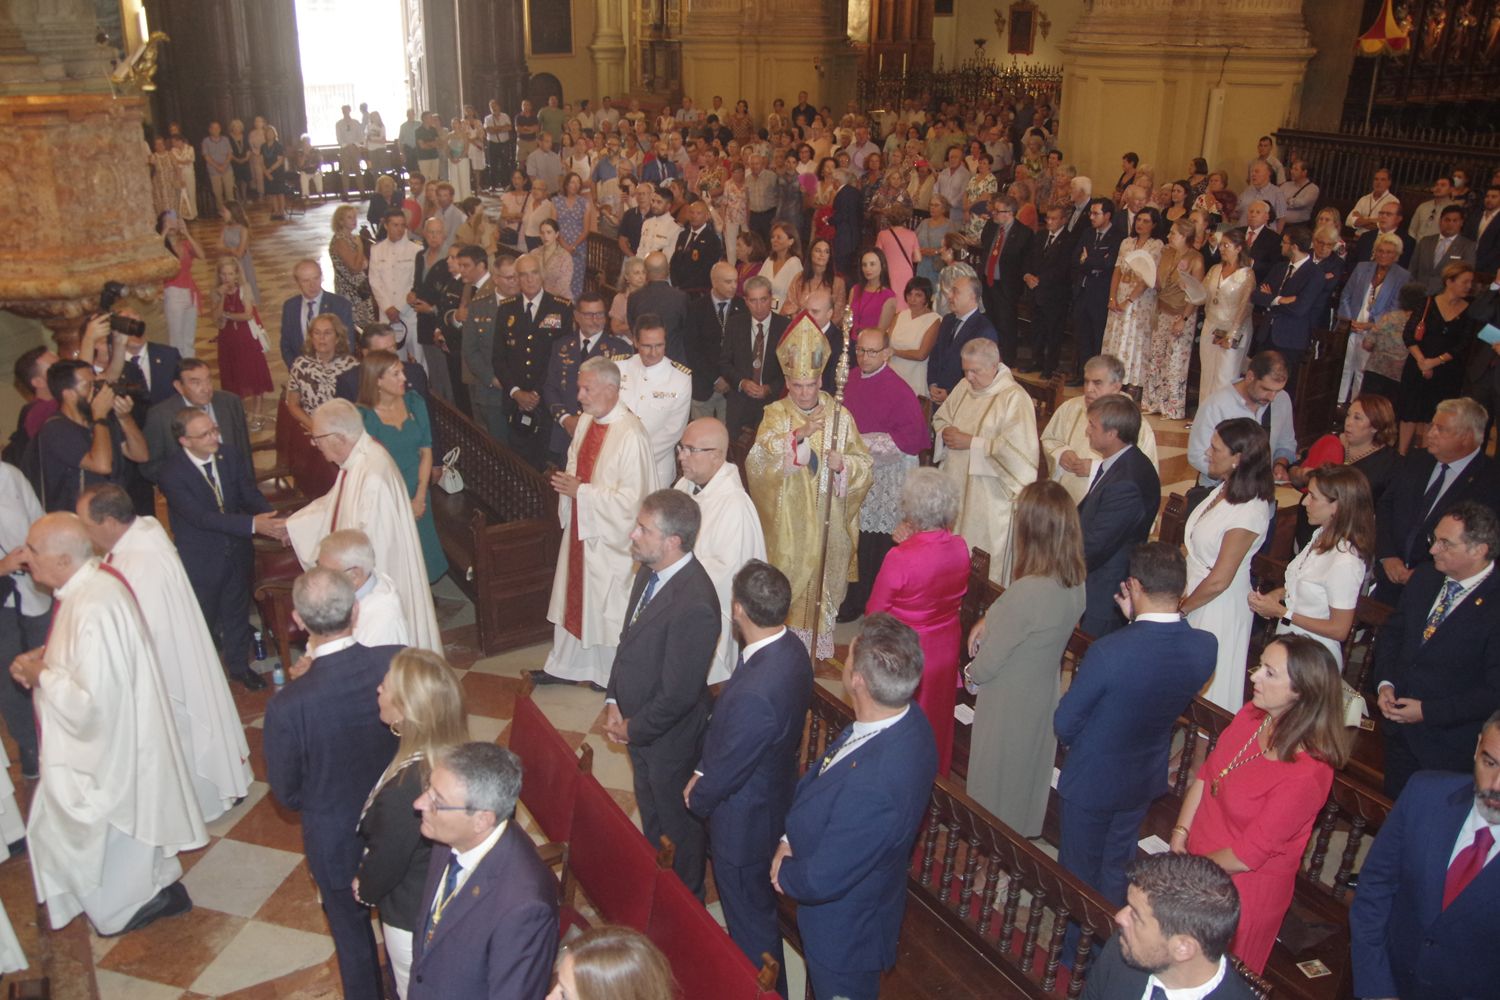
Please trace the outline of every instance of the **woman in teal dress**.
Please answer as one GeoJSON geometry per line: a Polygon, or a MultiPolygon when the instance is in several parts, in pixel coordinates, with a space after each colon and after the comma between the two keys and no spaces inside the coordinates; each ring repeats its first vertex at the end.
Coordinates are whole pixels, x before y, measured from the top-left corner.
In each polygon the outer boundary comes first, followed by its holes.
{"type": "Polygon", "coordinates": [[[397,355],[389,351],[372,351],[365,354],[361,364],[359,403],[367,432],[385,447],[400,471],[412,501],[419,537],[430,582],[435,582],[447,572],[448,564],[438,539],[432,513],[427,501],[433,463],[431,427],[426,403],[418,393],[408,391],[404,367],[397,355]]]}

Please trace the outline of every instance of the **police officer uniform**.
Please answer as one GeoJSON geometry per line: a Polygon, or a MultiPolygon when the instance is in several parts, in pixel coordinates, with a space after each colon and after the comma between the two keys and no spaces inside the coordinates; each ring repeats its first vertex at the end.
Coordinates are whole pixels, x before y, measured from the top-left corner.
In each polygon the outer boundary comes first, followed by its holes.
{"type": "Polygon", "coordinates": [[[633,348],[628,340],[603,332],[586,351],[581,332],[568,337],[558,337],[554,342],[542,391],[543,403],[552,425],[549,436],[549,459],[560,468],[565,467],[571,437],[561,422],[565,416],[575,416],[582,412],[578,400],[578,373],[583,362],[591,358],[602,356],[618,363],[631,356],[633,348]]]}
{"type": "Polygon", "coordinates": [[[573,336],[572,301],[542,291],[533,301],[522,295],[502,299],[497,310],[493,368],[505,390],[511,447],[536,468],[541,469],[546,462],[550,437],[550,416],[541,402],[530,412],[523,410],[515,400],[517,391],[542,393],[555,338],[573,336]]]}
{"type": "Polygon", "coordinates": [[[618,362],[621,374],[621,400],[641,421],[645,428],[656,465],[659,483],[672,483],[677,479],[675,448],[689,419],[692,400],[692,371],[680,362],[665,358],[648,368],[637,355],[618,362]]]}

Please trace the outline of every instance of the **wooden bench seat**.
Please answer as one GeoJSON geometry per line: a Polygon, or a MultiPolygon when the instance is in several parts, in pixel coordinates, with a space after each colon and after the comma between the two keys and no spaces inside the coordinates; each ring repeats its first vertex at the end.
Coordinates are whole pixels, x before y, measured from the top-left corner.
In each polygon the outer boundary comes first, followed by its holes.
{"type": "Polygon", "coordinates": [[[452,496],[434,488],[428,492],[438,536],[450,564],[450,574],[474,603],[481,651],[491,654],[549,640],[553,629],[546,617],[561,538],[555,493],[539,473],[449,403],[435,397],[429,402],[435,455],[443,456],[453,447],[461,448],[457,466],[464,478],[464,490],[452,496]]]}

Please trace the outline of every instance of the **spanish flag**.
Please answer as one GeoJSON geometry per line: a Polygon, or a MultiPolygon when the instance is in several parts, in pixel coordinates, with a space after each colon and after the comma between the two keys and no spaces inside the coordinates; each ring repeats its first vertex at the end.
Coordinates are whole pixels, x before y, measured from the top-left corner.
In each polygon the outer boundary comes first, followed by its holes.
{"type": "Polygon", "coordinates": [[[1384,0],[1380,11],[1373,25],[1356,40],[1359,53],[1366,56],[1395,55],[1403,55],[1409,50],[1410,42],[1408,31],[1397,21],[1392,8],[1392,0],[1384,0]]]}

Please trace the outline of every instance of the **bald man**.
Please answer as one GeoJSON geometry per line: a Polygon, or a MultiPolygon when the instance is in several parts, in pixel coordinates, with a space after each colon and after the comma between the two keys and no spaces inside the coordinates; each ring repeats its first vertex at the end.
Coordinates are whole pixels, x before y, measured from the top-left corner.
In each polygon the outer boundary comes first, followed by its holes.
{"type": "Polygon", "coordinates": [[[719,375],[725,330],[731,318],[745,311],[745,302],[736,294],[737,274],[734,265],[721,261],[711,268],[708,294],[694,297],[689,301],[685,349],[687,365],[693,373],[693,400],[691,415],[694,419],[710,416],[725,420],[725,395],[728,385],[719,375]]]}
{"type": "Polygon", "coordinates": [[[119,934],[191,909],[191,901],[178,880],[183,872],[176,852],[202,847],[208,839],[182,754],[155,650],[136,600],[118,572],[97,559],[83,522],[73,513],[58,512],[36,521],[28,535],[24,562],[34,581],[52,590],[58,602],[47,646],[17,656],[10,669],[13,679],[32,691],[42,745],[41,776],[30,811],[28,841],[37,899],[47,905],[52,929],[59,929],[83,912],[101,937],[119,934]]]}
{"type": "Polygon", "coordinates": [[[655,314],[667,330],[667,357],[690,367],[685,349],[688,325],[688,298],[685,292],[672,286],[668,280],[670,268],[667,254],[651,253],[645,257],[647,284],[630,295],[627,306],[627,314],[633,335],[641,315],[655,314]]]}
{"type": "Polygon", "coordinates": [[[766,545],[758,513],[741,480],[737,466],[727,461],[729,435],[723,422],[707,416],[693,421],[686,426],[676,452],[682,473],[673,488],[691,495],[698,503],[703,520],[693,551],[713,582],[720,600],[721,632],[707,682],[712,685],[727,679],[735,668],[739,652],[732,625],[732,584],[736,573],[751,559],[766,559],[766,545]]]}

